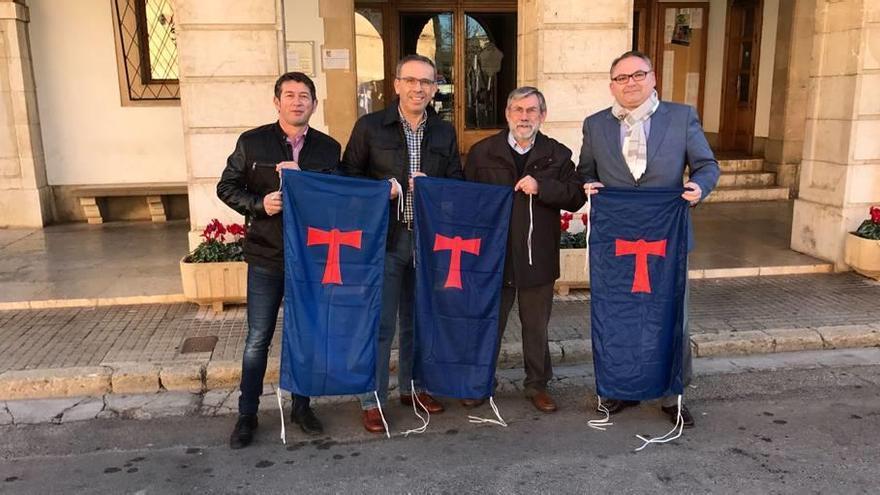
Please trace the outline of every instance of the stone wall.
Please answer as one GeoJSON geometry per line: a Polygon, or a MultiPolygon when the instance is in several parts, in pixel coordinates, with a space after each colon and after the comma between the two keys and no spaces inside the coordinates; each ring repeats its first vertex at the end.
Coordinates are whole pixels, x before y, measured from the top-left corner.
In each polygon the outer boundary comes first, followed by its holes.
{"type": "Polygon", "coordinates": [[[800,181],[800,197],[795,202],[791,244],[793,249],[835,262],[837,269],[844,269],[843,248],[847,232],[853,231],[868,215],[868,205],[880,203],[880,102],[877,96],[880,85],[880,0],[816,0],[814,35],[803,159],[800,181]]]}
{"type": "Polygon", "coordinates": [[[29,14],[27,6],[21,1],[0,0],[0,227],[42,227],[51,217],[51,194],[47,182],[30,46],[28,30],[29,14]]]}

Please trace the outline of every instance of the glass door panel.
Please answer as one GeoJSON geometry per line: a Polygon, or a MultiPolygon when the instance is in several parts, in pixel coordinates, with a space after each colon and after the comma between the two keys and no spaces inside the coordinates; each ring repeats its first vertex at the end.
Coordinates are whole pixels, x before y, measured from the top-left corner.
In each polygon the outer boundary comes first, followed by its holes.
{"type": "Polygon", "coordinates": [[[516,82],[515,66],[516,54],[516,37],[509,34],[516,32],[516,13],[467,13],[465,17],[465,78],[466,104],[464,109],[466,130],[479,129],[499,129],[507,126],[504,114],[507,94],[515,88],[516,82]]]}
{"type": "Polygon", "coordinates": [[[383,13],[380,9],[365,7],[358,7],[355,12],[356,57],[358,117],[371,112],[385,108],[386,99],[385,90],[385,52],[384,41],[382,37],[383,27],[383,13]]]}
{"type": "Polygon", "coordinates": [[[441,13],[400,13],[400,38],[401,57],[407,54],[418,54],[433,60],[437,68],[436,80],[437,84],[437,90],[432,104],[435,110],[442,118],[454,125],[456,121],[454,107],[455,97],[455,53],[454,20],[452,12],[441,13]]]}

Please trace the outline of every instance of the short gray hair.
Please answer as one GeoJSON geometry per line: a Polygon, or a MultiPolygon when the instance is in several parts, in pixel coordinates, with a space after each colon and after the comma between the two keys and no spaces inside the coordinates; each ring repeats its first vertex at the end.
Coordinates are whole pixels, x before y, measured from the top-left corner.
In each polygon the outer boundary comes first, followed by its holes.
{"type": "Polygon", "coordinates": [[[398,77],[400,76],[402,66],[410,62],[419,62],[424,63],[432,67],[434,74],[435,79],[437,71],[435,63],[429,58],[421,55],[415,54],[411,54],[405,56],[397,63],[395,71],[395,76],[398,77]]]}
{"type": "Polygon", "coordinates": [[[536,96],[539,102],[539,106],[541,113],[546,113],[547,108],[544,96],[537,88],[530,86],[522,86],[524,87],[519,87],[510,92],[507,101],[507,107],[509,108],[513,101],[528,97],[534,95],[536,96]]]}
{"type": "Polygon", "coordinates": [[[612,63],[609,72],[613,77],[613,71],[617,64],[623,60],[627,58],[638,58],[644,61],[648,66],[650,70],[653,70],[653,64],[651,58],[643,52],[636,50],[632,50],[624,53],[618,57],[614,59],[612,63]]]}

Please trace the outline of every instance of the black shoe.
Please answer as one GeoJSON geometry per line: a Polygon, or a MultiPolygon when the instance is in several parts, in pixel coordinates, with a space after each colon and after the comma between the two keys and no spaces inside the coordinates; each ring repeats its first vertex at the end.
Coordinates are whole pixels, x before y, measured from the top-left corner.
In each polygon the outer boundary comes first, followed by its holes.
{"type": "Polygon", "coordinates": [[[257,415],[239,415],[239,416],[233,431],[230,437],[230,449],[240,449],[249,445],[253,441],[254,430],[258,427],[257,415]]]}
{"type": "Polygon", "coordinates": [[[323,434],[324,432],[323,426],[310,407],[306,407],[299,410],[294,409],[291,413],[291,421],[296,424],[298,424],[304,433],[314,436],[323,434]]]}
{"type": "Polygon", "coordinates": [[[609,415],[613,415],[627,408],[638,406],[641,402],[637,401],[625,400],[611,399],[603,399],[601,404],[608,409],[609,415]]]}
{"type": "MultiPolygon", "coordinates": [[[[681,414],[685,428],[692,428],[696,425],[693,417],[686,406],[682,404],[681,410],[681,414]]],[[[663,413],[667,415],[673,424],[677,423],[678,406],[662,406],[661,409],[663,413]]]]}

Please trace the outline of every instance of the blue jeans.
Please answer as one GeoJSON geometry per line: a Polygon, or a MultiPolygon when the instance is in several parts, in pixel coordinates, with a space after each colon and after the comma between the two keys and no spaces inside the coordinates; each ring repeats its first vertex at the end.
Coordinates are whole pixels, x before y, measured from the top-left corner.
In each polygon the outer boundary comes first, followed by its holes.
{"type": "MultiPolygon", "coordinates": [[[[266,369],[269,349],[274,333],[279,310],[284,294],[284,275],[283,270],[248,264],[247,285],[247,313],[248,329],[242,361],[239,407],[239,414],[257,414],[266,369]]],[[[309,397],[293,395],[293,406],[295,410],[301,410],[309,407],[309,397]]]]}
{"type": "MultiPolygon", "coordinates": [[[[395,241],[386,252],[385,258],[383,290],[376,363],[376,372],[377,394],[384,405],[387,399],[391,347],[398,324],[400,329],[398,371],[398,382],[401,395],[412,393],[411,380],[412,381],[414,325],[414,299],[413,232],[399,225],[395,241]]],[[[365,410],[378,407],[373,392],[360,395],[361,407],[365,410]]]]}

